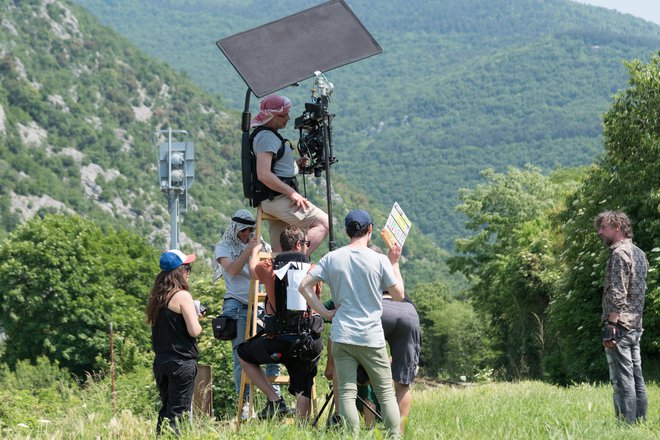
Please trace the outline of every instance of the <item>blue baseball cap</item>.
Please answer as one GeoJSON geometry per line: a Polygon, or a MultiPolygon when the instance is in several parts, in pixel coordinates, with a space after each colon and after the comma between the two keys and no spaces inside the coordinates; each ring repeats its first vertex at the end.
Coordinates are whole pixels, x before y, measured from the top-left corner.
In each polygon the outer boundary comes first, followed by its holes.
{"type": "Polygon", "coordinates": [[[355,209],[350,211],[345,218],[345,227],[348,228],[351,223],[357,223],[357,229],[361,229],[373,223],[370,216],[366,211],[362,210],[355,209]]]}
{"type": "Polygon", "coordinates": [[[189,264],[196,260],[196,256],[193,254],[187,255],[176,249],[165,251],[161,256],[160,261],[160,265],[161,269],[167,271],[171,271],[175,269],[184,264],[189,264]]]}

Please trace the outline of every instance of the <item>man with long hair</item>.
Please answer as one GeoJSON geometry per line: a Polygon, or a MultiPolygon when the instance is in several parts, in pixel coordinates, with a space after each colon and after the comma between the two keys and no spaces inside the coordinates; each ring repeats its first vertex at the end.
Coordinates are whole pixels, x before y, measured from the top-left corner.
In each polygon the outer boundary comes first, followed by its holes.
{"type": "Polygon", "coordinates": [[[188,281],[192,263],[196,258],[194,254],[187,255],[178,250],[168,250],[161,255],[160,262],[161,271],[157,276],[151,291],[146,310],[147,322],[151,325],[152,335],[152,347],[155,354],[153,370],[162,405],[158,415],[157,434],[161,432],[163,421],[167,419],[172,430],[179,436],[179,425],[184,414],[190,412],[197,367],[198,351],[196,337],[203,331],[199,321],[201,316],[189,291],[188,281]]]}
{"type": "Polygon", "coordinates": [[[610,252],[606,267],[602,302],[603,344],[609,367],[610,377],[613,387],[613,398],[616,417],[629,423],[647,419],[647,394],[641,366],[640,341],[643,330],[642,325],[642,317],[644,308],[648,263],[645,253],[632,243],[633,232],[630,220],[626,214],[621,211],[606,211],[596,216],[594,223],[597,233],[609,248],[610,252]]]}

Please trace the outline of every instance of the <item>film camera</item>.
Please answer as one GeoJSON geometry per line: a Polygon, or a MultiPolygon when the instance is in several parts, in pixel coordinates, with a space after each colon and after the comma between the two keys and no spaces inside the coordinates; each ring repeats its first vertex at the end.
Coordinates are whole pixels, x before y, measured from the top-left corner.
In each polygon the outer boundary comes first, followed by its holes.
{"type": "Polygon", "coordinates": [[[338,161],[332,154],[332,133],[331,120],[334,116],[327,112],[329,97],[333,90],[333,84],[327,81],[321,72],[316,72],[315,87],[312,92],[312,102],[305,103],[305,110],[301,116],[296,118],[294,122],[294,128],[300,131],[298,146],[299,155],[310,158],[308,165],[300,171],[304,174],[314,173],[315,177],[319,177],[326,168],[326,150],[328,155],[328,166],[338,161]],[[316,96],[317,92],[321,96],[316,96]]]}

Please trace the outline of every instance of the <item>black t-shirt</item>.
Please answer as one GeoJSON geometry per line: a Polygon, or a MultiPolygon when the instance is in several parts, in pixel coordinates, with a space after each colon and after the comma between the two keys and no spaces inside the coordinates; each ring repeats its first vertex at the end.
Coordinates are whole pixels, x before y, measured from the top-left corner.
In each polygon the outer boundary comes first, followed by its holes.
{"type": "Polygon", "coordinates": [[[196,359],[199,357],[196,339],[188,334],[186,324],[182,315],[175,312],[164,306],[160,311],[156,322],[152,329],[152,346],[155,353],[157,362],[162,362],[175,359],[196,359]]]}

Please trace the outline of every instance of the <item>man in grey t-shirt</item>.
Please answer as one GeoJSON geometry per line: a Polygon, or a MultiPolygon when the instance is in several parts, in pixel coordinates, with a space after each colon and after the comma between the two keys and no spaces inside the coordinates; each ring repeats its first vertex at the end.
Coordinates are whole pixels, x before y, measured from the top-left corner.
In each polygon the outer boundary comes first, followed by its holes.
{"type": "MultiPolygon", "coordinates": [[[[252,121],[251,125],[255,130],[251,137],[251,145],[256,158],[257,179],[271,191],[271,196],[259,203],[264,213],[268,214],[276,219],[269,221],[270,237],[279,237],[289,224],[293,225],[305,230],[310,244],[306,255],[310,256],[325,238],[329,231],[327,214],[298,193],[295,178],[298,173],[298,167],[306,164],[307,158],[294,159],[292,146],[287,142],[283,149],[283,155],[278,159],[278,153],[282,148],[284,140],[278,132],[288,124],[291,102],[286,96],[268,95],[260,103],[259,112],[252,121]]],[[[274,252],[280,252],[278,240],[272,240],[274,252]]]]}
{"type": "Polygon", "coordinates": [[[390,250],[387,256],[375,252],[367,247],[374,227],[367,211],[351,210],[345,219],[346,232],[350,239],[349,245],[326,254],[302,281],[299,290],[310,306],[325,318],[333,320],[330,335],[333,342],[332,352],[339,381],[339,413],[355,433],[359,426],[359,414],[355,403],[357,394],[357,368],[360,363],[368,373],[373,388],[381,405],[384,422],[391,436],[400,437],[400,415],[393,388],[391,371],[381,319],[382,309],[382,291],[387,290],[394,300],[401,301],[404,297],[404,286],[398,264],[402,249],[397,245],[390,250]],[[328,283],[337,309],[329,311],[314,294],[312,287],[320,281],[328,283]]]}

